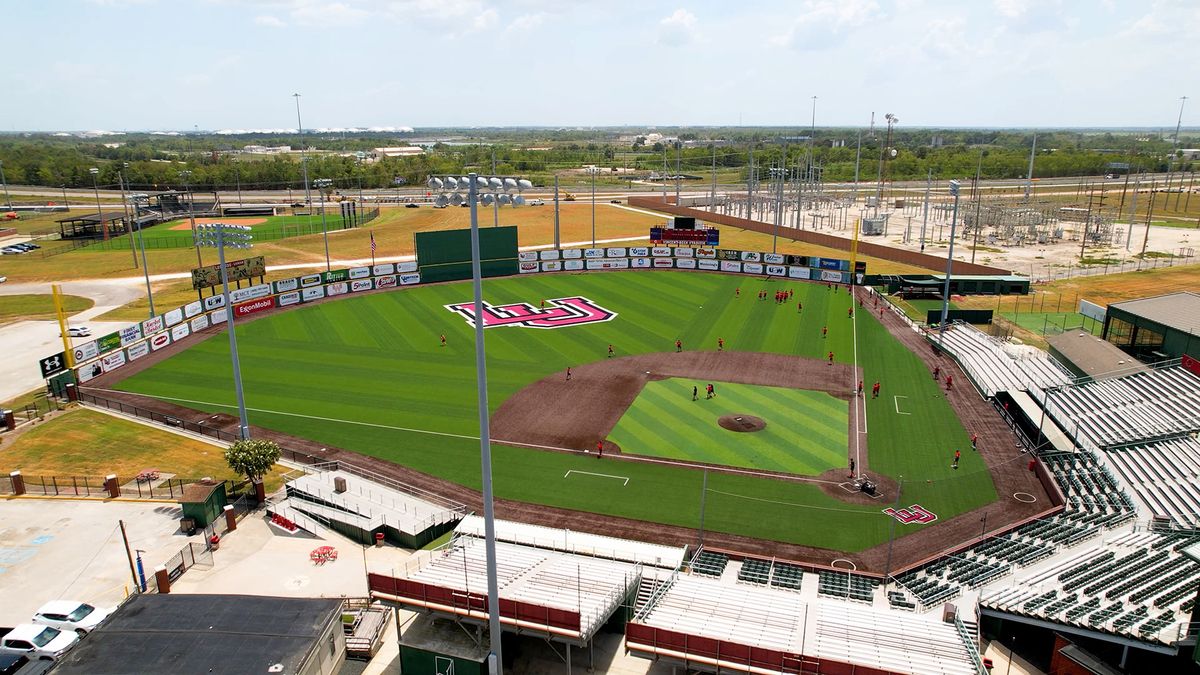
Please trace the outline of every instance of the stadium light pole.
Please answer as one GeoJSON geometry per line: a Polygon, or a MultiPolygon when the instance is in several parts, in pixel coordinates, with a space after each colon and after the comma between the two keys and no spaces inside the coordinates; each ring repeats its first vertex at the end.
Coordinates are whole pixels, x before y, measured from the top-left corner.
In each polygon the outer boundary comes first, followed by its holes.
{"type": "Polygon", "coordinates": [[[323,233],[327,272],[331,271],[328,234],[327,224],[325,210],[326,190],[332,183],[332,179],[320,178],[314,181],[321,196],[321,220],[323,233]]]}
{"type": "MultiPolygon", "coordinates": [[[[179,171],[179,176],[184,180],[185,190],[188,195],[189,214],[190,224],[194,240],[197,241],[197,226],[194,211],[194,204],[191,197],[190,184],[190,178],[193,173],[189,170],[179,171]]],[[[203,266],[200,249],[200,245],[197,242],[196,248],[198,268],[203,266]]]]}
{"type": "Polygon", "coordinates": [[[250,435],[241,377],[234,318],[235,311],[229,294],[228,277],[225,259],[225,248],[250,249],[252,237],[249,227],[215,223],[198,226],[195,238],[196,246],[216,248],[218,253],[219,267],[225,301],[226,318],[228,329],[235,390],[239,415],[239,440],[250,440],[250,435]]]}
{"type": "Polygon", "coordinates": [[[3,168],[3,163],[4,162],[0,161],[0,184],[3,184],[4,188],[6,202],[7,208],[11,209],[12,205],[11,198],[9,192],[7,183],[4,175],[3,168]]]}
{"type": "Polygon", "coordinates": [[[596,248],[596,200],[595,196],[596,188],[596,178],[597,168],[594,164],[591,171],[592,176],[591,187],[591,214],[592,236],[592,247],[596,248]]]}
{"type": "Polygon", "coordinates": [[[307,169],[307,158],[304,145],[303,136],[303,129],[301,120],[300,99],[301,95],[298,92],[293,94],[296,106],[298,133],[300,140],[300,147],[303,179],[304,183],[306,204],[308,213],[307,218],[309,226],[309,233],[311,233],[311,197],[309,179],[307,169]]]}
{"type": "Polygon", "coordinates": [[[953,256],[957,216],[960,194],[960,185],[958,180],[951,180],[949,184],[950,192],[954,198],[949,246],[943,294],[943,305],[939,325],[938,345],[939,351],[942,347],[945,329],[948,316],[948,308],[950,293],[950,284],[953,262],[953,256]]]}
{"type": "Polygon", "coordinates": [[[103,238],[106,242],[109,238],[107,225],[104,221],[100,199],[98,192],[97,177],[99,169],[95,167],[91,167],[88,171],[92,178],[97,211],[98,223],[101,227],[103,231],[103,238]]]}

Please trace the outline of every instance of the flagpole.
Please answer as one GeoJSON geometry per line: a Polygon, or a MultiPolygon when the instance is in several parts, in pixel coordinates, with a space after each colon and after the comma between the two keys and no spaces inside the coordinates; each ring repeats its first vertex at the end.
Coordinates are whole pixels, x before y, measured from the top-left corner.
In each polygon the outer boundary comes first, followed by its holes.
{"type": "Polygon", "coordinates": [[[375,265],[375,256],[376,244],[373,235],[371,231],[370,236],[371,265],[373,269],[375,265]]]}

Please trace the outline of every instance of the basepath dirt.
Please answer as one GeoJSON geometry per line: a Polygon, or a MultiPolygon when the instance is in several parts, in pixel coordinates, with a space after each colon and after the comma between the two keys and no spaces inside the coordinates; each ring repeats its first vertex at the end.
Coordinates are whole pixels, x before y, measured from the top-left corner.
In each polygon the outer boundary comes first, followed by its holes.
{"type": "MultiPolygon", "coordinates": [[[[264,217],[256,218],[195,218],[195,224],[207,224],[220,223],[247,226],[251,227],[266,223],[267,219],[264,217]]],[[[170,227],[170,231],[187,231],[191,229],[191,220],[187,219],[170,227]]]]}

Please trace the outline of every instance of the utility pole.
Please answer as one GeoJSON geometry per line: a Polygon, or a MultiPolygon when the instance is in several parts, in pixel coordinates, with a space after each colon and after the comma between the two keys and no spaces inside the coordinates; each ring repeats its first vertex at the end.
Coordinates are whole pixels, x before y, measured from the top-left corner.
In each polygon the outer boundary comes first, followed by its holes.
{"type": "Polygon", "coordinates": [[[1036,131],[1033,136],[1030,155],[1024,199],[1027,203],[1031,197],[1034,166],[1036,147],[1036,131]]]}
{"type": "Polygon", "coordinates": [[[676,200],[675,205],[680,206],[681,188],[681,158],[682,142],[677,138],[675,143],[677,152],[675,179],[675,192],[676,200]]]}
{"type": "Polygon", "coordinates": [[[716,192],[716,146],[714,141],[712,145],[712,159],[711,178],[710,199],[709,206],[711,211],[716,209],[716,202],[715,198],[716,192]]]}
{"type": "Polygon", "coordinates": [[[7,208],[11,210],[12,206],[11,198],[9,192],[6,180],[4,176],[3,167],[3,163],[4,162],[0,161],[0,184],[3,184],[4,188],[6,202],[7,204],[7,208]]]}
{"type": "Polygon", "coordinates": [[[982,197],[980,187],[982,159],[983,159],[983,150],[981,149],[977,167],[977,171],[975,179],[974,187],[976,202],[976,212],[973,242],[972,248],[971,263],[974,264],[978,243],[979,232],[983,228],[980,221],[981,213],[981,201],[982,197]]]}
{"type": "Polygon", "coordinates": [[[1141,177],[1140,170],[1135,184],[1134,193],[1131,203],[1131,209],[1128,226],[1125,248],[1127,252],[1130,250],[1132,230],[1136,220],[1136,209],[1141,177]]]}
{"type": "Polygon", "coordinates": [[[924,253],[925,247],[926,231],[928,220],[930,195],[932,175],[932,168],[927,168],[927,183],[924,198],[923,215],[923,219],[920,236],[920,251],[924,253]]]}
{"type": "Polygon", "coordinates": [[[754,178],[754,163],[753,140],[749,150],[749,170],[747,180],[747,219],[752,220],[754,216],[753,212],[754,192],[753,180],[754,178]]]}
{"type": "MultiPolygon", "coordinates": [[[[496,162],[495,147],[493,143],[491,147],[491,167],[492,175],[496,176],[496,162]]],[[[494,227],[498,227],[499,200],[493,200],[494,218],[494,227]]]]}
{"type": "Polygon", "coordinates": [[[129,565],[134,588],[140,593],[141,587],[139,583],[133,558],[127,535],[125,524],[123,520],[118,521],[129,565]]]}
{"type": "Polygon", "coordinates": [[[857,196],[860,174],[860,167],[862,143],[862,130],[859,128],[857,135],[857,144],[854,179],[854,184],[852,194],[852,202],[857,204],[857,196]]]}
{"type": "Polygon", "coordinates": [[[302,122],[301,122],[300,99],[301,95],[298,92],[293,94],[296,105],[298,128],[298,133],[300,137],[300,145],[302,169],[305,193],[306,205],[306,210],[308,222],[308,232],[310,235],[312,230],[311,219],[311,212],[312,206],[308,174],[307,169],[307,158],[304,144],[302,122]]]}

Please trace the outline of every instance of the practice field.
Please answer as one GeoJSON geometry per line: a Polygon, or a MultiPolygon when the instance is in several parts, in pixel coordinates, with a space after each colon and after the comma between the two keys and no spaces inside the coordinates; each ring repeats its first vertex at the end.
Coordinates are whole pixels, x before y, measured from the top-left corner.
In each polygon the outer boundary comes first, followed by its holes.
{"type": "MultiPolygon", "coordinates": [[[[493,305],[582,297],[616,315],[605,321],[546,330],[515,325],[486,330],[491,412],[520,390],[546,378],[562,378],[566,368],[605,360],[609,343],[618,357],[673,352],[676,337],[687,350],[716,351],[718,337],[724,337],[726,350],[792,355],[820,363],[833,351],[838,364],[858,364],[868,386],[880,380],[883,395],[865,400],[870,472],[904,479],[904,503],[919,503],[945,519],[996,500],[995,488],[982,459],[969,451],[969,436],[920,360],[892,337],[868,310],[848,316],[851,298],[822,284],[673,271],[644,271],[488,279],[484,298],[493,305]],[[786,305],[756,299],[758,290],[794,289],[795,295],[786,305]],[[952,471],[948,461],[955,449],[964,449],[960,470],[952,471]]],[[[270,315],[237,328],[250,423],[381,458],[476,489],[480,487],[472,326],[448,306],[471,301],[468,282],[423,286],[320,303],[270,315]]],[[[818,484],[709,471],[707,500],[701,500],[702,471],[683,467],[503,445],[494,442],[495,493],[500,498],[694,528],[700,523],[700,502],[706,501],[705,530],[855,552],[887,541],[893,520],[881,511],[891,504],[853,504],[828,496],[818,484]]],[[[231,412],[235,405],[227,337],[217,334],[115,386],[206,411],[231,412]]],[[[826,383],[850,392],[855,383],[826,383]]],[[[794,381],[788,386],[814,388],[811,383],[794,381]]]]}
{"type": "Polygon", "coordinates": [[[648,383],[608,437],[626,453],[807,475],[817,475],[828,469],[847,466],[848,439],[848,403],[823,392],[720,382],[713,383],[716,394],[711,400],[705,396],[705,382],[669,378],[648,383]],[[730,425],[736,427],[738,416],[752,416],[765,422],[765,427],[755,431],[737,431],[724,428],[717,422],[721,417],[732,418],[730,425]],[[699,387],[698,400],[692,401],[692,386],[699,387]]]}

